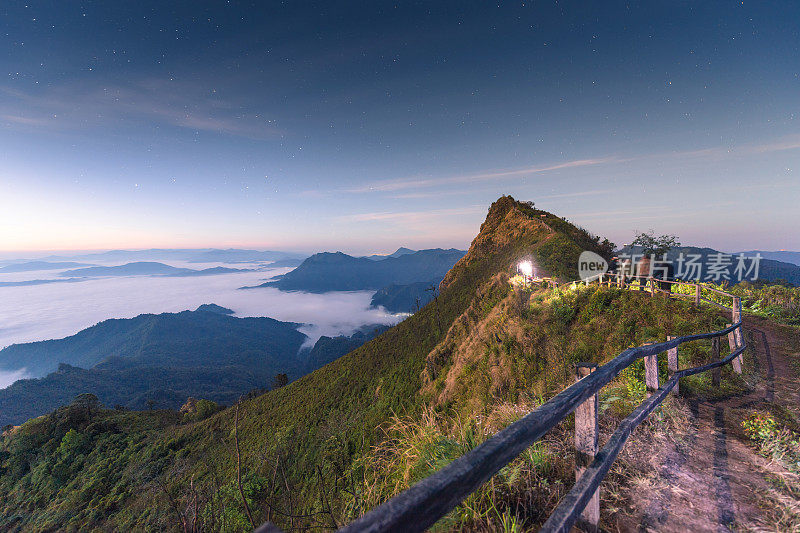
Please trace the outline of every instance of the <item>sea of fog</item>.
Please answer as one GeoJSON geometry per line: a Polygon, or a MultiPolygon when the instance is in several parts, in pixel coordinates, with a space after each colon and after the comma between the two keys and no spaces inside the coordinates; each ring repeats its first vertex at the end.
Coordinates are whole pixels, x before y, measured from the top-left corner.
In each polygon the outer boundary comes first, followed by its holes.
{"type": "MultiPolygon", "coordinates": [[[[141,276],[100,278],[71,283],[53,283],[24,286],[0,286],[0,349],[11,344],[67,337],[108,318],[130,318],[143,313],[175,312],[194,309],[205,303],[213,303],[232,309],[238,317],[267,317],[306,324],[299,329],[309,337],[306,345],[312,344],[322,335],[349,334],[364,324],[394,324],[401,317],[370,307],[371,291],[325,293],[285,292],[272,288],[238,290],[243,286],[257,285],[273,276],[285,273],[291,268],[278,268],[258,271],[195,277],[161,277],[141,276]]],[[[0,282],[60,278],[58,270],[0,274],[0,282]]],[[[240,268],[258,267],[250,264],[186,263],[175,261],[160,261],[176,267],[199,269],[221,266],[240,268]]],[[[22,363],[20,369],[13,372],[0,371],[0,389],[26,376],[22,363]]]]}

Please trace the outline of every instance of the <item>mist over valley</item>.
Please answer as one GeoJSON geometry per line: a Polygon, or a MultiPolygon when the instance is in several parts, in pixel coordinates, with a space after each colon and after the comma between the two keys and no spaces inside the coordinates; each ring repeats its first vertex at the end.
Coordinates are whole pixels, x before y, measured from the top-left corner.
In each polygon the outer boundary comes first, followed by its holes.
{"type": "MultiPolygon", "coordinates": [[[[298,330],[309,337],[302,346],[309,347],[321,336],[349,335],[365,324],[394,324],[402,316],[369,306],[374,291],[358,291],[315,293],[299,291],[285,292],[275,288],[265,287],[252,290],[239,290],[244,286],[259,285],[267,280],[291,271],[292,267],[271,268],[267,263],[236,263],[238,272],[199,276],[129,275],[75,279],[73,283],[56,282],[65,280],[58,269],[0,272],[0,349],[13,344],[63,338],[110,318],[131,318],[144,313],[178,312],[195,309],[202,304],[213,303],[233,310],[236,317],[268,317],[283,321],[302,323],[298,330]],[[35,280],[52,281],[48,283],[18,286],[3,286],[4,283],[30,282],[35,280]]],[[[171,260],[155,257],[170,269],[197,270],[232,267],[230,263],[171,260]]],[[[30,376],[25,373],[24,362],[20,361],[19,369],[0,369],[0,388],[6,387],[18,379],[30,376]]],[[[118,267],[118,263],[107,261],[100,268],[118,267]]]]}

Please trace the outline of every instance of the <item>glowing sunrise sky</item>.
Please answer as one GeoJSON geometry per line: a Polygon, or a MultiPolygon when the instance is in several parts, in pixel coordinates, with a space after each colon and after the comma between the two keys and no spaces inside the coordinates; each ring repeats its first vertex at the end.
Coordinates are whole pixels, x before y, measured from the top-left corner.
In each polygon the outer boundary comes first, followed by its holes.
{"type": "Polygon", "coordinates": [[[468,246],[491,202],[503,193],[532,201],[622,245],[636,229],[677,234],[683,243],[728,250],[800,249],[800,49],[798,2],[607,3],[327,2],[13,2],[0,4],[0,250],[237,246],[298,250],[391,251],[397,247],[468,246]]]}

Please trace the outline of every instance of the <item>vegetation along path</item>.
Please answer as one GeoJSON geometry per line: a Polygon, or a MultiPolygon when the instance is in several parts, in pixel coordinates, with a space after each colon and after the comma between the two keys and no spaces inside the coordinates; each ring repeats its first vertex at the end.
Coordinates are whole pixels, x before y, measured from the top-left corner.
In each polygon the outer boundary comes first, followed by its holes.
{"type": "Polygon", "coordinates": [[[724,388],[716,396],[710,389],[686,392],[684,399],[688,406],[686,424],[680,434],[672,435],[670,446],[657,452],[658,473],[648,482],[650,490],[638,492],[632,512],[618,521],[617,526],[624,531],[800,531],[800,496],[797,472],[797,442],[790,432],[796,432],[800,418],[800,334],[797,329],[755,317],[746,317],[745,332],[750,349],[745,360],[745,387],[724,388]]]}

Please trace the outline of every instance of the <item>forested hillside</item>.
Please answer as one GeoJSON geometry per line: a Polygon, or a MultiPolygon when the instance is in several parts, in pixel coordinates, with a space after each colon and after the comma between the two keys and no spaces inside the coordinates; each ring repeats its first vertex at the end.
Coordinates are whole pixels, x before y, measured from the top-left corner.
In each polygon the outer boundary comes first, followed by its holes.
{"type": "Polygon", "coordinates": [[[178,408],[192,395],[228,405],[252,389],[269,389],[276,374],[282,374],[293,380],[358,347],[384,329],[374,326],[366,327],[352,335],[319,339],[310,350],[301,348],[308,338],[296,328],[301,324],[279,321],[264,317],[236,318],[230,310],[206,303],[193,312],[146,314],[129,319],[107,320],[68,338],[15,345],[0,351],[0,365],[23,365],[40,375],[52,370],[41,378],[20,380],[0,391],[0,425],[17,424],[67,404],[78,394],[93,393],[107,406],[129,409],[178,408]]]}

